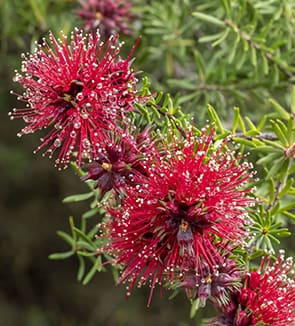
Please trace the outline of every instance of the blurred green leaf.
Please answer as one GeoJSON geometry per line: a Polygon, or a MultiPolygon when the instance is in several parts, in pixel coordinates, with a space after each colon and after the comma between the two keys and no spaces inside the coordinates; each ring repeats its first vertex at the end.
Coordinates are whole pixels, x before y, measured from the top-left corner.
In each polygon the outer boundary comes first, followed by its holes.
{"type": "Polygon", "coordinates": [[[67,251],[69,252],[54,253],[49,255],[49,259],[56,260],[65,259],[70,257],[74,255],[74,252],[72,251],[67,251]]]}
{"type": "Polygon", "coordinates": [[[91,192],[89,193],[73,195],[67,197],[63,199],[63,203],[79,202],[82,201],[86,200],[94,196],[93,192],[91,192]]]}

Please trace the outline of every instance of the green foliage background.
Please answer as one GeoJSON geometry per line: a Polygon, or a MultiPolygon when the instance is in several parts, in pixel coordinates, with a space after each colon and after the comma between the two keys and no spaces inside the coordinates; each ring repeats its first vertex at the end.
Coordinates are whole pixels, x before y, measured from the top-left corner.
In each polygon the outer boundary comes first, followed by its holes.
{"type": "MultiPolygon", "coordinates": [[[[173,101],[167,98],[167,108],[162,111],[174,114],[180,104],[184,112],[194,117],[198,127],[202,127],[207,118],[216,122],[221,139],[231,132],[236,134],[235,140],[250,153],[250,159],[257,161],[259,174],[262,178],[260,192],[266,203],[255,216],[257,233],[261,248],[269,248],[269,244],[286,249],[290,255],[294,254],[292,238],[283,238],[285,227],[294,232],[293,200],[295,191],[291,177],[294,173],[293,161],[282,160],[284,149],[294,144],[293,116],[295,112],[294,68],[295,28],[295,3],[291,0],[214,0],[210,1],[194,0],[134,0],[134,9],[140,17],[134,24],[134,38],[123,37],[127,53],[139,34],[143,37],[135,55],[134,69],[143,71],[142,76],[148,76],[151,81],[151,90],[162,90],[171,94],[173,101]],[[276,136],[276,145],[260,141],[258,135],[262,130],[276,136]],[[267,229],[274,238],[280,238],[281,244],[273,243],[262,233],[267,229]],[[277,208],[277,185],[284,185],[280,204],[277,208]],[[207,104],[213,105],[208,110],[207,104]]],[[[19,121],[10,122],[7,113],[17,104],[15,97],[8,92],[17,86],[12,85],[12,76],[21,63],[20,54],[31,50],[35,41],[39,41],[50,30],[57,34],[61,29],[67,33],[75,26],[80,26],[81,22],[71,12],[77,5],[77,1],[39,0],[0,0],[1,75],[0,92],[1,103],[0,114],[0,173],[1,177],[0,208],[1,227],[0,232],[0,255],[1,259],[0,280],[0,314],[3,325],[45,326],[50,325],[106,325],[113,326],[134,325],[192,326],[199,325],[203,314],[210,315],[212,311],[199,310],[194,320],[189,318],[190,307],[183,293],[169,301],[165,291],[162,298],[157,290],[150,309],[145,308],[149,289],[137,291],[125,302],[123,286],[115,287],[111,272],[97,274],[86,287],[77,281],[78,260],[72,258],[62,261],[48,260],[48,256],[54,252],[67,251],[69,246],[56,235],[56,229],[70,233],[68,216],[73,216],[74,225],[80,225],[80,218],[89,208],[89,201],[61,204],[64,197],[79,193],[85,193],[89,190],[70,169],[59,173],[47,159],[31,153],[38,142],[39,134],[19,139],[15,136],[23,124],[19,121]]],[[[91,218],[88,227],[96,226],[97,220],[91,218]]],[[[141,108],[144,114],[149,108],[141,108]]]]}

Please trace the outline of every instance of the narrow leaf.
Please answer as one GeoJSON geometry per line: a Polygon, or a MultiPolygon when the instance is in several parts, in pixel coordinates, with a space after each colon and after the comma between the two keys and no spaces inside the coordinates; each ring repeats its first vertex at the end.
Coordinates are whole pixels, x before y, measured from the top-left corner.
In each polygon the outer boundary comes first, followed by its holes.
{"type": "Polygon", "coordinates": [[[218,26],[225,26],[225,22],[215,17],[199,12],[194,12],[192,15],[200,19],[201,20],[211,23],[218,26]]]}
{"type": "Polygon", "coordinates": [[[250,140],[242,138],[237,137],[233,137],[233,140],[237,143],[238,143],[251,147],[255,147],[255,144],[250,140]]]}
{"type": "Polygon", "coordinates": [[[224,32],[220,33],[209,35],[204,36],[199,38],[198,41],[201,43],[211,42],[217,40],[218,40],[224,36],[224,32]]]}
{"type": "Polygon", "coordinates": [[[87,193],[74,195],[69,196],[63,199],[63,203],[78,202],[86,200],[90,198],[94,195],[93,192],[89,192],[91,193],[87,193]]]}
{"type": "Polygon", "coordinates": [[[75,254],[74,253],[73,251],[67,251],[69,252],[54,253],[49,255],[48,258],[54,260],[58,260],[65,259],[70,257],[75,254]]]}
{"type": "Polygon", "coordinates": [[[289,145],[288,143],[288,139],[287,139],[285,134],[280,125],[276,122],[272,120],[269,122],[271,122],[273,129],[276,134],[283,145],[287,147],[289,145]]]}
{"type": "Polygon", "coordinates": [[[83,257],[79,255],[78,256],[79,262],[79,266],[77,274],[77,280],[80,282],[82,279],[85,273],[85,261],[83,257]]]}
{"type": "Polygon", "coordinates": [[[290,114],[277,102],[273,99],[269,99],[269,101],[273,107],[277,112],[282,119],[289,120],[290,118],[290,114]]]}
{"type": "Polygon", "coordinates": [[[95,249],[95,246],[93,245],[93,241],[85,234],[79,229],[75,227],[74,228],[74,232],[81,238],[86,242],[89,244],[95,249]]]}
{"type": "Polygon", "coordinates": [[[254,46],[251,46],[251,62],[254,67],[256,67],[257,63],[256,50],[254,46]]]}
{"type": "Polygon", "coordinates": [[[292,186],[294,182],[294,179],[292,178],[290,178],[286,183],[280,192],[278,198],[279,196],[279,200],[280,199],[287,194],[290,189],[292,186]]]}
{"type": "Polygon", "coordinates": [[[94,276],[97,272],[101,271],[101,255],[100,257],[99,255],[94,264],[90,270],[85,277],[82,283],[84,285],[88,284],[90,281],[94,276]]]}
{"type": "Polygon", "coordinates": [[[213,107],[209,104],[208,105],[208,111],[211,122],[214,122],[216,124],[217,128],[220,133],[224,133],[224,130],[220,119],[217,114],[217,113],[213,107]]]}
{"type": "Polygon", "coordinates": [[[266,178],[266,180],[271,178],[278,173],[281,169],[283,165],[285,160],[283,159],[285,158],[281,157],[280,158],[274,161],[272,166],[270,170],[268,172],[266,178]]]}
{"type": "Polygon", "coordinates": [[[195,315],[199,307],[200,301],[200,299],[198,298],[194,300],[191,307],[190,312],[190,317],[191,319],[194,318],[195,315]]]}
{"type": "Polygon", "coordinates": [[[60,237],[72,246],[74,246],[75,240],[68,234],[62,231],[57,231],[57,235],[60,237]]]}

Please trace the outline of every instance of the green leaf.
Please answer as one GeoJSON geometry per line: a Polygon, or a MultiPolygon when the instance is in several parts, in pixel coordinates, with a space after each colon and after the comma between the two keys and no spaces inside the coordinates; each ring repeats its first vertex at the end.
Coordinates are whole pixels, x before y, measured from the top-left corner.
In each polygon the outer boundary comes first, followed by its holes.
{"type": "Polygon", "coordinates": [[[211,42],[217,40],[219,40],[224,37],[225,32],[222,32],[220,33],[209,35],[204,36],[199,38],[198,41],[201,43],[211,42]]]}
{"type": "MultiPolygon", "coordinates": [[[[259,132],[254,124],[250,119],[250,118],[246,116],[245,119],[246,122],[249,127],[250,128],[258,134],[259,132]]],[[[249,130],[248,133],[249,135],[249,130]]]]}
{"type": "Polygon", "coordinates": [[[257,130],[260,131],[262,130],[268,120],[268,116],[266,115],[264,115],[259,123],[257,127],[257,130]]]}
{"type": "Polygon", "coordinates": [[[262,53],[262,54],[261,58],[262,56],[263,71],[265,75],[268,75],[269,71],[269,64],[267,59],[265,55],[262,53]]]}
{"type": "Polygon", "coordinates": [[[280,199],[287,194],[290,189],[292,186],[294,182],[294,180],[295,179],[291,178],[289,179],[288,179],[286,183],[282,189],[281,190],[278,197],[280,198],[278,199],[280,199]]]}
{"type": "Polygon", "coordinates": [[[177,295],[178,295],[179,291],[177,288],[176,290],[174,290],[170,296],[167,298],[170,300],[174,299],[177,295]]]}
{"type": "Polygon", "coordinates": [[[253,147],[255,147],[255,143],[254,145],[253,141],[243,138],[237,137],[233,137],[233,141],[237,143],[241,143],[240,144],[248,146],[252,148],[253,147]]]}
{"type": "Polygon", "coordinates": [[[221,2],[228,16],[230,13],[231,5],[229,0],[221,0],[221,2]]]}
{"type": "Polygon", "coordinates": [[[291,118],[289,113],[277,102],[273,99],[269,99],[269,101],[272,105],[273,107],[277,112],[281,118],[285,120],[289,120],[291,118]]]}
{"type": "Polygon", "coordinates": [[[284,211],[283,214],[284,215],[293,220],[294,222],[295,220],[295,214],[292,213],[287,211],[284,211]]]}
{"type": "Polygon", "coordinates": [[[285,147],[281,144],[277,142],[268,140],[266,139],[264,139],[264,143],[268,144],[269,145],[277,148],[283,152],[285,149],[285,147]]]}
{"type": "Polygon", "coordinates": [[[251,62],[254,67],[256,67],[257,63],[256,50],[254,46],[251,46],[251,62]]]}
{"type": "Polygon", "coordinates": [[[263,239],[266,246],[269,250],[274,252],[273,246],[269,237],[269,234],[268,236],[264,236],[263,239]]]}
{"type": "Polygon", "coordinates": [[[79,229],[75,227],[74,228],[74,232],[82,239],[87,243],[93,247],[93,249],[96,249],[94,245],[93,246],[93,241],[85,234],[79,229]]]}
{"type": "Polygon", "coordinates": [[[240,111],[238,107],[234,107],[234,117],[232,131],[234,134],[236,131],[239,123],[240,117],[240,111]]]}
{"type": "Polygon", "coordinates": [[[271,168],[268,172],[266,177],[266,181],[267,180],[275,176],[281,169],[285,161],[284,157],[281,157],[272,162],[274,163],[273,164],[271,168]]]}
{"type": "Polygon", "coordinates": [[[209,104],[208,105],[208,112],[210,120],[216,124],[217,128],[217,129],[220,133],[224,133],[224,130],[220,119],[217,114],[217,113],[213,107],[209,104]]]}
{"type": "Polygon", "coordinates": [[[92,192],[88,193],[73,195],[69,196],[63,199],[63,203],[78,202],[86,200],[94,196],[94,193],[92,192]]]}
{"type": "Polygon", "coordinates": [[[253,150],[255,150],[260,153],[274,153],[274,152],[282,154],[282,150],[274,146],[266,145],[264,146],[258,146],[253,150]]]}
{"type": "Polygon", "coordinates": [[[264,255],[265,255],[265,251],[260,249],[256,250],[250,255],[250,260],[255,259],[264,255]]]}
{"type": "Polygon", "coordinates": [[[221,20],[215,17],[205,14],[201,12],[194,12],[192,15],[200,19],[201,20],[211,23],[218,26],[224,27],[225,25],[224,21],[221,20]]]}
{"type": "Polygon", "coordinates": [[[102,267],[101,262],[101,256],[98,256],[94,264],[83,280],[82,284],[84,285],[88,284],[97,272],[100,272],[102,267]]]}
{"type": "Polygon", "coordinates": [[[282,144],[286,147],[289,145],[288,139],[287,139],[285,134],[284,131],[280,125],[276,121],[270,120],[271,124],[275,133],[278,137],[282,144]]]}
{"type": "Polygon", "coordinates": [[[191,319],[194,318],[196,313],[199,308],[200,303],[200,299],[198,298],[196,299],[192,302],[192,305],[190,311],[190,317],[191,319]]]}
{"type": "Polygon", "coordinates": [[[230,64],[234,62],[233,61],[235,57],[238,45],[240,41],[240,36],[238,33],[236,36],[236,39],[233,46],[232,45],[232,49],[228,58],[228,61],[230,64]]]}
{"type": "Polygon", "coordinates": [[[214,47],[218,45],[224,41],[227,37],[230,31],[230,29],[228,28],[222,33],[221,37],[214,42],[212,44],[213,48],[214,47]]]}
{"type": "Polygon", "coordinates": [[[86,174],[85,173],[83,170],[79,169],[78,164],[75,162],[71,161],[70,164],[71,167],[79,177],[81,177],[86,174]]]}
{"type": "Polygon", "coordinates": [[[276,152],[273,152],[271,153],[267,155],[266,155],[258,160],[257,161],[256,163],[261,165],[262,164],[272,163],[274,160],[278,158],[278,156],[282,156],[276,152]]]}
{"type": "Polygon", "coordinates": [[[99,214],[100,210],[98,207],[96,207],[92,209],[84,213],[83,212],[82,218],[85,218],[86,219],[94,216],[98,214],[99,214]]]}
{"type": "Polygon", "coordinates": [[[72,246],[74,246],[75,242],[75,240],[68,234],[62,231],[57,231],[57,235],[60,237],[72,246]]]}
{"type": "Polygon", "coordinates": [[[79,255],[78,254],[79,266],[77,274],[77,280],[80,282],[82,279],[85,273],[85,261],[83,257],[79,255]]]}
{"type": "Polygon", "coordinates": [[[247,131],[242,117],[243,116],[239,115],[239,124],[243,133],[246,134],[247,131]]]}
{"type": "Polygon", "coordinates": [[[77,251],[78,256],[87,257],[92,257],[97,255],[96,252],[89,252],[78,250],[80,251],[77,251]]]}
{"type": "Polygon", "coordinates": [[[279,213],[284,213],[285,211],[289,211],[293,209],[294,207],[295,209],[295,200],[293,203],[286,205],[282,207],[280,207],[280,209],[276,212],[279,213]]]}
{"type": "Polygon", "coordinates": [[[289,229],[284,229],[286,228],[278,230],[275,232],[276,236],[283,238],[281,237],[288,237],[292,235],[292,233],[287,230],[289,229]]]}
{"type": "Polygon", "coordinates": [[[74,252],[73,251],[69,251],[67,252],[63,252],[50,254],[48,257],[49,257],[49,259],[55,260],[59,260],[68,258],[74,255],[74,252]]]}

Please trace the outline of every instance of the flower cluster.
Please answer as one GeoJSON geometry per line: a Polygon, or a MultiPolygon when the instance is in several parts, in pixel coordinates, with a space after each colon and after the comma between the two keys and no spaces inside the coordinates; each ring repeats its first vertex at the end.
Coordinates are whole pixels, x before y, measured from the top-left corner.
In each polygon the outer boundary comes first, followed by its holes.
{"type": "Polygon", "coordinates": [[[74,11],[79,17],[85,21],[83,28],[87,31],[95,31],[98,29],[103,37],[108,37],[112,34],[117,33],[129,35],[130,33],[129,22],[133,20],[136,16],[131,11],[132,4],[124,0],[81,0],[80,3],[82,7],[81,9],[74,11]]]}
{"type": "Polygon", "coordinates": [[[18,99],[26,103],[26,107],[15,109],[10,113],[11,118],[23,118],[27,126],[22,129],[18,136],[34,132],[40,129],[49,128],[51,129],[47,135],[41,139],[42,144],[36,150],[46,147],[51,158],[54,152],[59,152],[55,163],[60,166],[66,166],[75,154],[78,165],[86,158],[90,160],[99,159],[100,144],[105,130],[116,130],[120,135],[120,125],[124,124],[124,120],[127,112],[134,110],[134,105],[137,100],[136,91],[136,79],[133,72],[130,68],[130,57],[132,53],[124,60],[119,57],[120,49],[123,44],[118,42],[117,36],[111,36],[106,43],[101,42],[99,33],[87,35],[76,29],[69,43],[65,35],[58,41],[51,33],[49,44],[45,40],[43,46],[39,45],[34,54],[25,56],[22,66],[22,74],[17,72],[14,80],[26,90],[22,95],[18,95],[18,99]]]}
{"type": "MultiPolygon", "coordinates": [[[[71,160],[85,171],[82,181],[93,180],[99,191],[99,202],[110,190],[115,194],[114,201],[102,201],[108,218],[102,224],[101,236],[105,238],[104,247],[98,249],[97,254],[103,253],[112,258],[113,263],[122,268],[118,283],[127,283],[127,297],[135,286],[149,285],[151,289],[148,301],[149,306],[156,285],[172,288],[183,288],[190,299],[198,298],[202,308],[209,300],[223,315],[210,321],[210,325],[237,326],[251,326],[260,324],[277,326],[294,325],[295,315],[295,281],[292,275],[293,262],[280,254],[272,266],[269,257],[264,258],[258,270],[247,272],[237,263],[238,258],[234,254],[234,248],[244,249],[248,239],[251,220],[248,214],[256,202],[252,192],[252,165],[244,161],[244,157],[231,150],[227,139],[216,141],[214,125],[204,129],[198,134],[192,128],[187,131],[183,130],[181,139],[171,132],[169,140],[157,139],[147,120],[134,118],[140,112],[135,108],[140,98],[137,91],[135,74],[130,67],[134,47],[125,60],[119,56],[122,43],[118,43],[118,37],[111,35],[105,43],[101,41],[99,31],[86,33],[75,29],[69,42],[64,34],[58,40],[50,33],[50,39],[37,47],[35,54],[24,56],[21,73],[16,72],[15,80],[25,89],[24,94],[18,94],[18,99],[27,104],[22,108],[14,109],[10,114],[11,118],[22,118],[27,125],[17,134],[20,136],[47,128],[51,129],[41,140],[38,150],[45,148],[50,157],[57,153],[56,164],[59,168],[67,166],[71,160]],[[131,121],[143,121],[141,132],[131,121]]],[[[128,31],[122,17],[132,17],[128,12],[130,6],[121,1],[90,1],[82,1],[83,10],[78,12],[81,17],[89,19],[87,30],[99,28],[105,36],[114,30],[128,31]]]]}
{"type": "Polygon", "coordinates": [[[295,321],[295,286],[294,265],[291,257],[285,259],[282,251],[274,263],[271,267],[269,255],[263,259],[259,269],[246,274],[244,278],[244,285],[238,295],[234,296],[229,307],[225,308],[224,316],[220,317],[213,321],[210,325],[239,326],[250,326],[259,324],[277,326],[294,325],[295,321]]]}
{"type": "Polygon", "coordinates": [[[126,198],[120,208],[110,210],[111,220],[108,226],[108,237],[110,242],[106,250],[115,257],[115,263],[124,267],[119,282],[128,281],[130,291],[136,282],[139,286],[150,282],[152,293],[156,283],[163,284],[164,281],[171,284],[180,277],[186,279],[193,274],[196,278],[204,276],[204,263],[207,269],[206,273],[213,275],[224,262],[219,249],[219,239],[230,241],[243,245],[243,239],[247,238],[249,218],[246,209],[255,202],[250,195],[251,189],[247,189],[246,185],[252,174],[249,170],[250,166],[246,162],[240,163],[238,158],[234,158],[234,153],[222,146],[213,150],[212,145],[214,130],[207,135],[205,130],[199,138],[191,136],[183,143],[179,144],[177,140],[172,143],[164,158],[159,155],[159,160],[153,162],[149,171],[149,175],[144,182],[133,187],[128,188],[126,198]]]}

